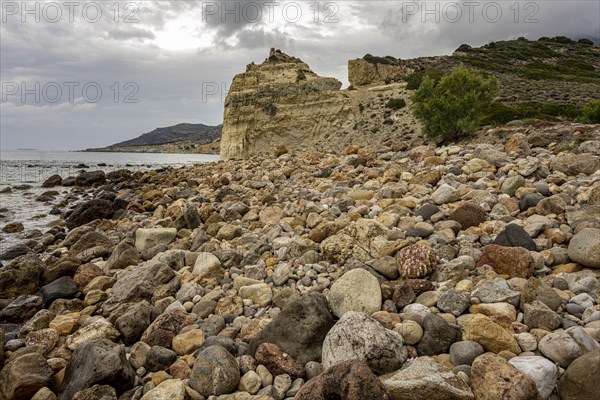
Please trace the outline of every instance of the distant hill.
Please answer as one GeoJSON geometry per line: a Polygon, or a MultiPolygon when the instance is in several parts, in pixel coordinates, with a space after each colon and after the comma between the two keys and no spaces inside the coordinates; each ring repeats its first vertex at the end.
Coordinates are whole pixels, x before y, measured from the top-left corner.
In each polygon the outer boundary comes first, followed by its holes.
{"type": "Polygon", "coordinates": [[[123,152],[146,153],[188,153],[211,154],[218,154],[220,145],[222,125],[212,126],[201,124],[183,123],[168,127],[157,128],[151,132],[145,133],[136,138],[117,143],[113,145],[101,148],[92,148],[84,150],[90,152],[123,152]]]}
{"type": "Polygon", "coordinates": [[[136,138],[118,143],[108,147],[114,148],[119,147],[146,146],[158,145],[182,141],[189,141],[195,144],[203,144],[210,143],[216,140],[220,139],[222,125],[214,126],[210,126],[202,124],[181,123],[173,126],[167,127],[157,128],[151,132],[145,133],[136,138]]]}

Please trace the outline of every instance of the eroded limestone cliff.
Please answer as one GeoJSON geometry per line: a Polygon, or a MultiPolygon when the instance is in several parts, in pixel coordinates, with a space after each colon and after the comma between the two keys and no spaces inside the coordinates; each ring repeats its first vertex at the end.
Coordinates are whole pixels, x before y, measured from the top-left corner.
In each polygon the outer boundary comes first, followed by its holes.
{"type": "MultiPolygon", "coordinates": [[[[387,80],[387,84],[381,82],[381,73],[374,73],[368,68],[363,68],[364,74],[359,71],[353,74],[366,86],[347,90],[340,90],[342,83],[334,78],[322,77],[313,72],[307,64],[278,50],[271,49],[269,56],[261,65],[250,63],[245,72],[235,76],[225,103],[221,148],[221,159],[245,158],[257,153],[272,152],[275,147],[283,145],[290,149],[302,147],[333,147],[353,143],[360,144],[389,138],[392,133],[414,133],[416,124],[407,109],[387,109],[386,104],[392,99],[401,98],[408,101],[408,93],[404,88],[405,84],[387,80]]],[[[397,76],[399,71],[393,71],[397,76]]]]}

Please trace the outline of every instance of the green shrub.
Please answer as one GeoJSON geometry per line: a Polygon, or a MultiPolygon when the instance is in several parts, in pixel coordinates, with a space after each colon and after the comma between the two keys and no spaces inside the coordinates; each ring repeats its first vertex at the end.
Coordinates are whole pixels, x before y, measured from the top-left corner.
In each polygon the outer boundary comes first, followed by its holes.
{"type": "Polygon", "coordinates": [[[600,124],[600,100],[592,100],[585,105],[582,109],[580,118],[582,122],[589,123],[600,124]]]}
{"type": "Polygon", "coordinates": [[[482,123],[488,125],[495,125],[504,124],[513,120],[519,119],[523,120],[532,119],[539,119],[551,121],[558,121],[561,119],[573,119],[581,114],[581,110],[575,105],[563,103],[533,102],[524,102],[507,104],[498,102],[494,102],[488,111],[482,118],[482,123]]]}
{"type": "Polygon", "coordinates": [[[468,52],[472,50],[472,47],[470,45],[466,44],[462,44],[454,51],[461,52],[468,52]]]}
{"type": "Polygon", "coordinates": [[[556,36],[551,39],[551,40],[556,43],[565,44],[571,44],[575,43],[575,41],[565,36],[556,36]]]}
{"type": "Polygon", "coordinates": [[[394,98],[396,99],[391,99],[385,104],[386,108],[390,108],[396,110],[403,108],[406,106],[406,102],[404,99],[400,98],[394,98]]]}
{"type": "Polygon", "coordinates": [[[420,87],[412,97],[412,109],[414,116],[423,123],[425,135],[431,138],[452,139],[459,138],[462,134],[476,130],[481,124],[483,116],[489,109],[498,92],[498,80],[493,76],[487,76],[461,66],[454,69],[449,75],[445,76],[437,83],[430,77],[425,77],[420,87]]]}
{"type": "Polygon", "coordinates": [[[434,81],[437,84],[445,74],[443,70],[439,68],[427,68],[423,69],[417,70],[412,73],[406,78],[408,90],[417,90],[420,86],[422,82],[425,77],[431,77],[434,81]]]}
{"type": "Polygon", "coordinates": [[[522,116],[516,108],[501,102],[494,102],[490,107],[488,111],[482,118],[482,124],[487,125],[501,125],[517,119],[520,119],[522,116]]]}
{"type": "Polygon", "coordinates": [[[578,40],[579,45],[580,44],[587,45],[593,45],[594,43],[590,39],[584,38],[582,38],[578,40]]]}

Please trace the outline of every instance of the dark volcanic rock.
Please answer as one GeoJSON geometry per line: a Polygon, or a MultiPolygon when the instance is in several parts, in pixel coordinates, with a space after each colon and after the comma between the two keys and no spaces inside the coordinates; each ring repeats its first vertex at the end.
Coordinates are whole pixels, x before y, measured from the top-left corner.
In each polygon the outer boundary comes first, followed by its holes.
{"type": "Polygon", "coordinates": [[[104,184],[106,181],[106,176],[103,170],[97,170],[95,171],[90,171],[84,172],[78,175],[75,179],[75,186],[91,186],[95,184],[104,184]]]}
{"type": "Polygon", "coordinates": [[[155,372],[163,370],[167,370],[177,359],[177,354],[172,350],[165,348],[161,346],[152,346],[147,355],[145,367],[150,371],[155,372]]]}
{"type": "Polygon", "coordinates": [[[522,197],[521,197],[519,201],[519,205],[520,211],[526,211],[530,208],[534,207],[544,198],[541,194],[537,193],[524,193],[522,197]]]}
{"type": "Polygon", "coordinates": [[[31,248],[23,244],[18,244],[13,246],[12,246],[5,250],[4,252],[0,253],[0,260],[11,260],[18,257],[25,255],[31,252],[32,252],[31,248]]]}
{"type": "Polygon", "coordinates": [[[309,293],[288,304],[282,311],[256,338],[251,341],[249,351],[253,355],[261,343],[273,343],[277,345],[285,352],[289,354],[303,364],[309,361],[320,361],[323,341],[328,332],[334,324],[334,318],[329,310],[326,298],[321,293],[309,293]]]}
{"type": "Polygon", "coordinates": [[[152,321],[151,319],[152,315],[152,308],[146,300],[133,305],[122,315],[115,321],[115,327],[122,333],[123,342],[127,345],[132,345],[139,340],[152,321]]]}
{"type": "Polygon", "coordinates": [[[113,207],[112,202],[105,200],[97,199],[93,199],[80,204],[76,207],[67,219],[67,227],[70,229],[86,224],[97,219],[108,219],[112,217],[113,213],[113,207]]]}
{"type": "Polygon", "coordinates": [[[43,300],[41,296],[27,295],[21,295],[14,300],[1,311],[0,312],[0,321],[15,322],[24,322],[31,317],[43,307],[43,300]]]}
{"type": "Polygon", "coordinates": [[[96,340],[85,343],[75,349],[67,366],[59,395],[59,400],[70,400],[76,392],[86,389],[96,384],[105,384],[113,387],[120,392],[127,390],[133,387],[135,378],[135,373],[129,362],[126,358],[125,349],[122,345],[118,345],[106,339],[96,340]]]}
{"type": "Polygon", "coordinates": [[[424,333],[422,339],[417,345],[417,350],[420,355],[430,356],[449,352],[450,346],[455,342],[460,341],[462,336],[460,328],[449,324],[445,319],[435,314],[428,314],[424,317],[422,325],[424,333]]]}
{"type": "Polygon", "coordinates": [[[44,306],[47,307],[55,300],[59,298],[69,299],[74,297],[77,294],[78,290],[77,286],[71,277],[66,276],[58,279],[47,285],[43,286],[40,290],[38,294],[40,296],[44,299],[44,306]]]}
{"type": "Polygon", "coordinates": [[[494,243],[501,246],[512,247],[522,247],[528,250],[533,251],[537,251],[537,246],[533,240],[525,230],[521,227],[515,224],[508,224],[503,231],[499,234],[497,236],[494,243]]]}
{"type": "Polygon", "coordinates": [[[431,203],[423,205],[414,212],[414,216],[422,216],[424,221],[430,220],[431,216],[432,216],[440,211],[439,207],[431,203]]]}
{"type": "Polygon", "coordinates": [[[62,179],[60,175],[55,174],[51,176],[42,183],[42,187],[45,188],[50,188],[52,187],[61,185],[62,181],[62,179]]]}

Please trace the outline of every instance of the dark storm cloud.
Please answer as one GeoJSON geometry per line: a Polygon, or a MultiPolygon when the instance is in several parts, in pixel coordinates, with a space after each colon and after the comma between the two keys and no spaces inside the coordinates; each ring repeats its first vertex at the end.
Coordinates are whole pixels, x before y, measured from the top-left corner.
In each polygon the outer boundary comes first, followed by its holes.
{"type": "Polygon", "coordinates": [[[114,2],[102,2],[103,17],[92,24],[76,14],[75,21],[21,23],[19,15],[6,17],[0,26],[0,77],[3,87],[0,147],[4,148],[31,147],[54,149],[73,149],[106,145],[127,139],[158,127],[184,122],[221,123],[224,97],[234,75],[245,70],[247,63],[264,61],[270,47],[275,47],[299,57],[321,75],[334,76],[346,83],[347,60],[363,56],[367,53],[405,58],[450,53],[463,42],[475,45],[524,36],[531,39],[543,36],[589,37],[600,42],[600,1],[558,1],[530,2],[538,5],[535,24],[523,22],[525,9],[521,8],[518,23],[514,22],[509,8],[514,2],[496,2],[503,7],[504,17],[496,22],[488,22],[480,16],[472,23],[463,18],[455,22],[446,22],[442,13],[438,23],[422,19],[421,10],[406,7],[422,6],[423,2],[375,1],[352,1],[330,2],[297,1],[305,18],[298,22],[281,17],[285,1],[271,2],[141,1],[124,1],[119,4],[115,22],[114,2]],[[29,89],[50,84],[47,96],[37,99],[32,95],[7,95],[6,82],[29,89]],[[82,89],[86,84],[97,84],[103,91],[97,103],[83,97],[82,89]],[[56,102],[47,101],[56,83],[65,91],[56,102]],[[79,83],[71,100],[64,84],[69,82],[79,83]],[[177,50],[182,41],[189,41],[184,50],[177,50]],[[260,5],[261,17],[251,13],[260,5]],[[316,2],[320,6],[317,14],[312,7],[316,2]],[[271,22],[269,12],[274,13],[275,20],[271,22]],[[134,9],[124,7],[129,3],[135,5],[134,9]],[[126,16],[135,22],[124,22],[126,16]]]}

